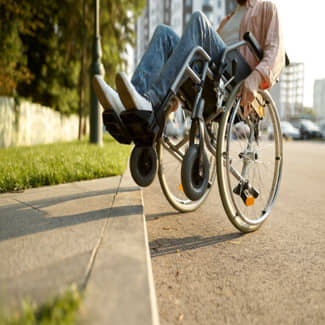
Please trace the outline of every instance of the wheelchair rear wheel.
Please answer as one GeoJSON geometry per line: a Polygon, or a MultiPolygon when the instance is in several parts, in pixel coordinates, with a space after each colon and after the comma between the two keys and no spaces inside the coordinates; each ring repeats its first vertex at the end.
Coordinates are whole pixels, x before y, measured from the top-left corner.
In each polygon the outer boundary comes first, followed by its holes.
{"type": "MultiPolygon", "coordinates": [[[[157,143],[158,165],[158,177],[164,194],[171,205],[177,210],[181,212],[189,212],[194,211],[199,208],[206,199],[213,185],[216,175],[216,161],[215,156],[210,153],[207,153],[207,157],[210,165],[210,171],[208,185],[206,191],[200,199],[196,200],[191,200],[185,195],[182,184],[181,175],[182,163],[189,145],[189,135],[185,133],[177,136],[171,136],[168,132],[168,128],[166,127],[162,136],[157,143]]],[[[215,137],[217,132],[217,127],[213,128],[215,137]]]]}
{"type": "Polygon", "coordinates": [[[217,156],[217,168],[219,189],[224,208],[230,220],[236,228],[243,232],[250,232],[258,229],[268,217],[274,204],[278,193],[281,176],[283,159],[282,138],[278,114],[274,102],[267,91],[261,91],[255,101],[255,109],[248,119],[242,115],[239,103],[234,96],[223,117],[219,132],[217,156]]]}

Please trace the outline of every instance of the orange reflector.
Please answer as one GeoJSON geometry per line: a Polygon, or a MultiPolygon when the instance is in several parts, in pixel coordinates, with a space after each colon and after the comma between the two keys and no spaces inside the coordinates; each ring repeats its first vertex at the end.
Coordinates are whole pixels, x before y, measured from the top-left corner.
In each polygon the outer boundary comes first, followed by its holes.
{"type": "Polygon", "coordinates": [[[255,201],[254,197],[247,197],[245,202],[246,206],[247,206],[250,207],[248,206],[253,206],[255,201]]]}
{"type": "Polygon", "coordinates": [[[184,193],[184,190],[182,184],[179,185],[179,190],[184,193]]]}
{"type": "Polygon", "coordinates": [[[265,110],[263,106],[259,106],[259,113],[260,117],[264,117],[265,113],[265,110]]]}

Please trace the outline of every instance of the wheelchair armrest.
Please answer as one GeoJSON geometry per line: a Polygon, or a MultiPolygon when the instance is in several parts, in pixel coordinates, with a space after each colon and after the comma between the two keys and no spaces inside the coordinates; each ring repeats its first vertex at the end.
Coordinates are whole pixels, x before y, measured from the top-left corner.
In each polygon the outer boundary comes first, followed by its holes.
{"type": "MultiPolygon", "coordinates": [[[[259,59],[262,60],[263,56],[263,51],[259,44],[252,33],[250,32],[246,32],[243,37],[243,39],[247,41],[250,45],[259,59]]],[[[290,60],[286,52],[285,53],[285,66],[289,66],[290,64],[290,60]]]]}
{"type": "Polygon", "coordinates": [[[254,36],[251,32],[246,32],[243,37],[244,40],[248,42],[248,43],[251,47],[252,48],[254,53],[260,61],[263,57],[263,51],[258,42],[254,36]]]}

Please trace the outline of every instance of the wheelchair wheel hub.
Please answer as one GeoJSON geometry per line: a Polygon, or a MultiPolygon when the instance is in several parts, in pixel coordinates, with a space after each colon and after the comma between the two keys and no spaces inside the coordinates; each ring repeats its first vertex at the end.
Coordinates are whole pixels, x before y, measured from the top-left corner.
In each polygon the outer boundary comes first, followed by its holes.
{"type": "Polygon", "coordinates": [[[145,155],[143,155],[142,160],[143,160],[143,164],[139,166],[139,169],[142,174],[146,175],[152,168],[153,164],[152,160],[148,157],[145,157],[145,155]]]}
{"type": "Polygon", "coordinates": [[[202,162],[201,165],[199,159],[196,159],[196,160],[193,167],[192,172],[192,179],[193,183],[196,187],[200,187],[202,184],[204,180],[204,167],[202,162]]]}
{"type": "Polygon", "coordinates": [[[243,152],[239,154],[239,158],[245,160],[247,162],[255,162],[259,159],[259,155],[257,151],[247,151],[243,152]]]}

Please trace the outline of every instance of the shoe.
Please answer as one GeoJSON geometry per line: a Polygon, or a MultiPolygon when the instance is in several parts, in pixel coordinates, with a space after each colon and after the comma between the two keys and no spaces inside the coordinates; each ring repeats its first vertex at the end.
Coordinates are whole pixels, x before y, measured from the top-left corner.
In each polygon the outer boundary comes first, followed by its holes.
{"type": "Polygon", "coordinates": [[[107,131],[119,142],[123,144],[130,144],[132,140],[120,116],[125,110],[124,106],[121,101],[117,92],[110,87],[104,80],[100,75],[95,75],[93,79],[93,86],[98,99],[104,109],[102,116],[103,118],[103,122],[105,126],[107,131]]]}
{"type": "Polygon", "coordinates": [[[117,74],[116,79],[116,85],[119,96],[121,100],[124,105],[126,110],[136,109],[139,110],[149,111],[153,111],[153,108],[151,103],[144,97],[140,95],[132,84],[128,79],[125,73],[122,72],[117,74]]]}
{"type": "Polygon", "coordinates": [[[119,97],[118,93],[108,85],[100,75],[95,75],[93,79],[93,87],[99,101],[103,107],[105,111],[108,110],[114,110],[117,115],[118,115],[119,117],[121,112],[125,111],[125,108],[119,97]]]}

